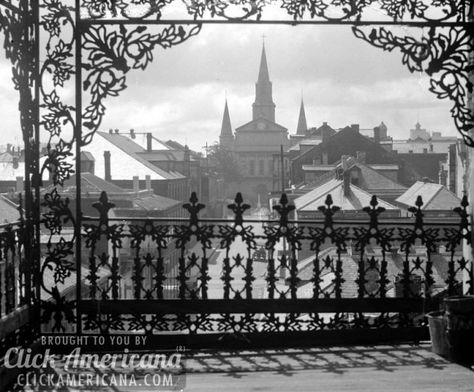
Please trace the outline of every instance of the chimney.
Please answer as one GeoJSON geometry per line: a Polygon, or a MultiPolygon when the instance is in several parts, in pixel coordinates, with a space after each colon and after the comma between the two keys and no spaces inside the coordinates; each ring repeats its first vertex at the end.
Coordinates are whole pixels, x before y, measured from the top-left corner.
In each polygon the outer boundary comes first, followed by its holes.
{"type": "Polygon", "coordinates": [[[323,122],[322,128],[321,131],[321,135],[322,143],[323,143],[327,140],[329,136],[327,130],[327,126],[328,128],[327,122],[323,122]]]}
{"type": "Polygon", "coordinates": [[[341,158],[341,162],[343,178],[343,192],[345,197],[348,197],[350,194],[350,172],[348,169],[348,161],[349,157],[345,155],[344,154],[341,158]]]}
{"type": "Polygon", "coordinates": [[[189,179],[190,175],[190,153],[189,149],[187,145],[185,145],[184,154],[185,173],[185,174],[189,179]]]}
{"type": "Polygon", "coordinates": [[[322,164],[324,165],[328,165],[328,154],[327,152],[323,152],[322,155],[322,164]]]}
{"type": "Polygon", "coordinates": [[[342,168],[344,171],[347,170],[348,166],[348,158],[350,158],[346,155],[342,155],[341,158],[341,164],[342,168]]]}
{"type": "Polygon", "coordinates": [[[133,139],[137,138],[136,137],[134,129],[130,129],[130,137],[133,139]]]}
{"type": "Polygon", "coordinates": [[[151,183],[151,177],[150,175],[146,175],[145,178],[146,186],[146,190],[149,192],[150,196],[153,192],[152,186],[151,183]]]}
{"type": "Polygon", "coordinates": [[[119,134],[119,129],[115,129],[115,134],[119,134]]]}
{"type": "Polygon", "coordinates": [[[152,135],[151,133],[147,133],[146,135],[147,139],[147,151],[150,152],[152,151],[152,135]]]}
{"type": "Polygon", "coordinates": [[[24,180],[22,176],[18,176],[17,178],[16,176],[16,192],[19,193],[23,192],[24,190],[24,180]]]}
{"type": "Polygon", "coordinates": [[[104,178],[106,181],[111,181],[111,155],[110,151],[104,151],[104,165],[105,169],[104,178]]]}
{"type": "Polygon", "coordinates": [[[456,175],[457,168],[456,159],[458,154],[455,143],[448,146],[448,164],[447,183],[450,191],[456,194],[456,180],[457,182],[456,175]]]}
{"type": "Polygon", "coordinates": [[[354,132],[359,133],[359,124],[351,124],[351,128],[354,132]]]}
{"type": "Polygon", "coordinates": [[[138,196],[139,192],[139,177],[137,176],[133,176],[133,191],[135,194],[135,196],[138,196]]]}
{"type": "Polygon", "coordinates": [[[7,146],[7,151],[5,152],[10,153],[12,152],[12,144],[8,143],[7,146]]]}
{"type": "Polygon", "coordinates": [[[113,129],[110,128],[109,130],[109,134],[113,134],[113,129]]]}
{"type": "Polygon", "coordinates": [[[377,125],[375,128],[374,126],[374,141],[376,144],[380,144],[380,129],[377,125]]]}
{"type": "Polygon", "coordinates": [[[357,162],[364,164],[366,163],[366,152],[364,151],[357,151],[356,154],[356,158],[357,162]]]}
{"type": "Polygon", "coordinates": [[[438,174],[439,178],[439,184],[444,185],[442,186],[447,186],[447,174],[446,170],[442,169],[444,168],[442,167],[441,166],[438,174]]]}

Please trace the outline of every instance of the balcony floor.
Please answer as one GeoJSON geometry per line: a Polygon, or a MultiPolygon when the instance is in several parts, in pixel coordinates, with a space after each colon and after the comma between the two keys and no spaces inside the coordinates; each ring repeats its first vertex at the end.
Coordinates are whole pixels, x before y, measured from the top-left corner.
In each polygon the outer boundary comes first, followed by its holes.
{"type": "Polygon", "coordinates": [[[429,343],[420,345],[402,345],[342,347],[275,350],[201,353],[188,360],[186,366],[188,370],[185,391],[194,392],[203,391],[287,391],[291,390],[301,392],[320,391],[383,392],[396,391],[460,391],[474,391],[474,371],[448,361],[432,353],[429,343]]]}
{"type": "MultiPolygon", "coordinates": [[[[353,346],[318,348],[301,348],[274,350],[202,351],[190,355],[186,360],[186,385],[183,392],[232,392],[261,391],[327,392],[338,391],[365,392],[387,392],[396,391],[413,392],[424,391],[463,392],[474,391],[474,370],[450,362],[431,352],[431,346],[427,344],[411,345],[353,346]]],[[[128,388],[115,386],[110,388],[102,387],[101,391],[128,392],[128,388]]],[[[64,388],[63,391],[78,391],[73,388],[64,388]]],[[[81,387],[80,392],[93,390],[81,387]]],[[[23,391],[34,391],[26,387],[23,391]]]]}

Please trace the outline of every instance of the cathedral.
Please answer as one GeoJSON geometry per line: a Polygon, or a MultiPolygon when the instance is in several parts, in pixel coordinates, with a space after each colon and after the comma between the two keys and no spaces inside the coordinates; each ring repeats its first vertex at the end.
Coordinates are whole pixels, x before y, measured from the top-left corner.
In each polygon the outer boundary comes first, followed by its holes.
{"type": "Polygon", "coordinates": [[[286,152],[290,144],[288,129],[275,122],[275,111],[276,107],[272,95],[272,84],[270,80],[265,50],[263,45],[257,82],[255,92],[255,100],[252,106],[252,120],[238,127],[233,131],[230,119],[229,109],[226,100],[220,136],[220,147],[233,152],[240,166],[243,177],[242,181],[235,188],[242,193],[245,199],[255,203],[258,199],[263,203],[267,201],[270,192],[281,189],[280,170],[280,160],[281,146],[286,152]]]}

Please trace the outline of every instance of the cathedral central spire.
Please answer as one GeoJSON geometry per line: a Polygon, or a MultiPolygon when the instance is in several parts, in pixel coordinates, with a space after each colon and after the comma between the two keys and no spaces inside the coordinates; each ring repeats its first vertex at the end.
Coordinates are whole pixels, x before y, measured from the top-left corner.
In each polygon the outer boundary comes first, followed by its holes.
{"type": "Polygon", "coordinates": [[[258,79],[256,85],[256,94],[255,101],[253,104],[253,121],[262,118],[275,123],[275,105],[272,98],[272,84],[270,80],[266,56],[265,46],[263,43],[258,79]]]}
{"type": "Polygon", "coordinates": [[[259,73],[258,78],[258,82],[256,83],[270,83],[267,61],[266,56],[265,47],[263,43],[261,58],[259,73]]]}

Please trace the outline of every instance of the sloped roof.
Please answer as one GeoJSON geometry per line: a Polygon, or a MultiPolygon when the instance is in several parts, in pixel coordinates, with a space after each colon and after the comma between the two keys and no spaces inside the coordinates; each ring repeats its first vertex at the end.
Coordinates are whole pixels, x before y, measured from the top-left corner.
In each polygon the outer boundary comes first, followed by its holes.
{"type": "Polygon", "coordinates": [[[178,142],[170,139],[165,142],[164,143],[168,146],[173,149],[180,150],[184,150],[185,148],[185,146],[178,142]]]}
{"type": "MultiPolygon", "coordinates": [[[[100,178],[99,177],[87,172],[83,172],[81,175],[81,193],[84,194],[88,193],[95,194],[100,194],[103,190],[109,194],[125,194],[128,192],[122,188],[100,178]]],[[[76,175],[72,175],[69,179],[64,182],[64,186],[60,188],[60,192],[70,194],[68,193],[75,194],[76,190],[76,175]]],[[[46,188],[46,191],[55,186],[51,185],[50,187],[46,188]]]]}
{"type": "MultiPolygon", "coordinates": [[[[18,167],[14,168],[12,162],[8,162],[4,161],[6,162],[0,162],[0,181],[16,181],[17,176],[18,177],[24,177],[25,173],[25,163],[21,161],[18,162],[18,167]]],[[[43,176],[43,180],[45,178],[44,174],[43,176]]]]}
{"type": "MultiPolygon", "coordinates": [[[[403,191],[407,189],[406,187],[398,183],[369,166],[351,158],[348,170],[356,166],[361,172],[359,183],[359,187],[369,190],[383,189],[384,190],[398,190],[403,191]]],[[[319,178],[314,182],[308,185],[308,189],[313,189],[321,184],[330,180],[331,178],[329,174],[323,176],[323,178],[319,178]]],[[[340,162],[338,165],[319,165],[323,168],[328,168],[325,170],[330,170],[330,173],[334,176],[338,168],[342,166],[340,162]]],[[[311,168],[307,169],[311,171],[311,168]]]]}
{"type": "Polygon", "coordinates": [[[313,147],[291,159],[294,165],[309,163],[316,157],[320,155],[325,151],[328,155],[328,163],[333,163],[339,160],[342,155],[348,155],[355,156],[358,150],[366,152],[366,165],[373,163],[382,164],[399,164],[402,175],[401,182],[406,185],[412,184],[413,182],[421,177],[415,168],[392,152],[387,151],[383,147],[369,139],[350,127],[346,127],[321,143],[313,147]]]}
{"type": "Polygon", "coordinates": [[[18,221],[20,218],[19,212],[16,207],[14,203],[8,200],[2,195],[0,195],[0,224],[11,223],[18,221]]]}
{"type": "Polygon", "coordinates": [[[93,155],[89,152],[84,150],[82,151],[81,152],[81,160],[86,161],[95,161],[95,159],[93,155]]]}
{"type": "Polygon", "coordinates": [[[182,202],[155,194],[148,196],[143,196],[134,200],[135,205],[144,209],[148,211],[152,210],[163,211],[180,204],[182,202]]]}
{"type": "Polygon", "coordinates": [[[10,153],[6,152],[2,153],[0,153],[0,164],[3,163],[9,163],[13,161],[13,157],[10,153]]]}
{"type": "Polygon", "coordinates": [[[126,136],[119,134],[112,134],[104,132],[97,132],[93,141],[87,146],[87,150],[93,154],[96,160],[96,173],[104,173],[105,169],[103,156],[103,152],[108,150],[111,154],[111,176],[113,180],[131,180],[135,175],[143,179],[146,175],[150,175],[152,180],[177,179],[185,178],[179,172],[168,172],[154,165],[138,154],[146,150],[126,136]]]}
{"type": "Polygon", "coordinates": [[[427,183],[420,181],[418,181],[410,187],[406,192],[396,199],[396,201],[407,206],[414,206],[418,196],[422,196],[423,203],[422,210],[451,210],[454,208],[459,206],[461,201],[458,197],[444,186],[440,184],[431,183],[427,183]]]}
{"type": "MultiPolygon", "coordinates": [[[[129,135],[121,134],[126,138],[127,138],[132,142],[137,145],[141,147],[141,151],[143,151],[147,149],[147,142],[148,144],[147,137],[148,139],[147,133],[135,133],[135,138],[131,140],[129,135]]],[[[151,133],[152,145],[152,150],[171,150],[170,146],[158,139],[152,134],[151,133]]]]}
{"type": "Polygon", "coordinates": [[[406,190],[406,187],[394,181],[371,167],[368,166],[359,162],[357,162],[353,165],[358,167],[361,171],[361,175],[365,183],[365,187],[368,189],[389,189],[406,190]]]}
{"type": "MultiPolygon", "coordinates": [[[[322,143],[322,139],[306,138],[298,142],[289,148],[289,151],[298,151],[298,153],[301,149],[301,146],[314,146],[319,144],[322,143]]],[[[296,135],[291,135],[294,136],[296,135]]]]}
{"type": "MultiPolygon", "coordinates": [[[[181,150],[154,150],[150,152],[147,151],[138,153],[137,154],[141,157],[151,162],[156,161],[170,161],[183,162],[185,159],[185,152],[181,150]]],[[[190,155],[190,161],[195,161],[195,159],[190,155]]]]}
{"type": "Polygon", "coordinates": [[[322,137],[323,133],[327,136],[332,136],[336,134],[336,131],[330,126],[325,122],[319,127],[315,127],[308,130],[310,135],[313,136],[318,136],[322,137]]]}
{"type": "MultiPolygon", "coordinates": [[[[370,205],[372,196],[367,192],[350,183],[350,191],[347,197],[344,193],[343,180],[333,179],[295,199],[294,203],[297,211],[309,212],[318,211],[318,207],[324,205],[326,200],[327,195],[331,195],[333,201],[333,205],[340,207],[342,211],[358,211],[365,207],[370,205]]],[[[387,210],[398,210],[398,208],[380,199],[378,199],[379,205],[387,210]]]]}

